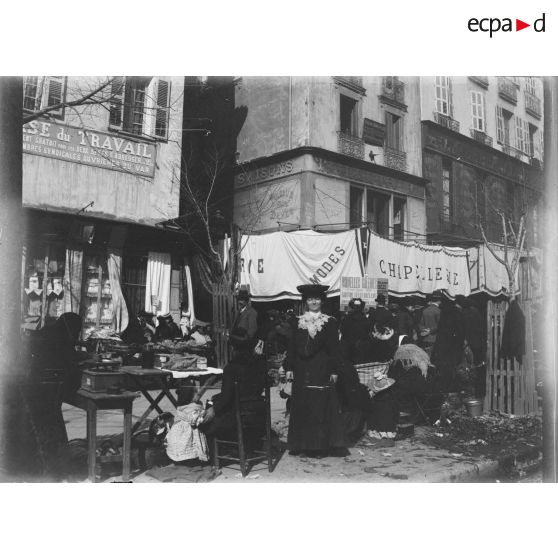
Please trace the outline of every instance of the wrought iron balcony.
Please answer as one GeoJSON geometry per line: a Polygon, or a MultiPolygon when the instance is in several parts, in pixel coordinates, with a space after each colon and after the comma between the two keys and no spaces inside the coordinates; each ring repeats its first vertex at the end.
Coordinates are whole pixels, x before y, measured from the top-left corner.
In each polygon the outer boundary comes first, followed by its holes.
{"type": "Polygon", "coordinates": [[[527,112],[539,119],[541,118],[542,114],[542,106],[541,99],[535,95],[525,90],[525,107],[527,112]]]}
{"type": "Polygon", "coordinates": [[[455,120],[449,116],[438,112],[434,112],[434,120],[439,124],[455,132],[459,132],[460,126],[459,121],[455,120]]]}
{"type": "Polygon", "coordinates": [[[488,88],[489,84],[488,77],[486,76],[469,76],[469,79],[486,89],[488,88]]]}
{"type": "Polygon", "coordinates": [[[487,135],[485,132],[478,130],[474,129],[470,129],[470,133],[471,137],[477,141],[489,146],[492,146],[493,142],[493,141],[492,137],[487,135]]]}
{"type": "Polygon", "coordinates": [[[517,105],[517,88],[514,82],[508,78],[504,77],[498,77],[498,92],[501,98],[510,102],[517,105]]]}
{"type": "Polygon", "coordinates": [[[406,153],[390,147],[385,147],[384,152],[384,165],[391,168],[402,171],[407,172],[407,166],[406,153]]]}
{"type": "Polygon", "coordinates": [[[383,78],[382,87],[382,91],[381,95],[385,98],[394,102],[398,104],[405,105],[405,84],[394,76],[388,76],[383,78]]]}
{"type": "Polygon", "coordinates": [[[361,138],[339,131],[338,134],[338,150],[339,152],[352,157],[360,159],[364,159],[364,154],[365,146],[364,142],[361,138]]]}
{"type": "Polygon", "coordinates": [[[521,152],[521,151],[514,147],[508,144],[502,144],[501,147],[502,147],[502,151],[508,155],[518,158],[522,158],[520,157],[525,154],[521,152]]]}

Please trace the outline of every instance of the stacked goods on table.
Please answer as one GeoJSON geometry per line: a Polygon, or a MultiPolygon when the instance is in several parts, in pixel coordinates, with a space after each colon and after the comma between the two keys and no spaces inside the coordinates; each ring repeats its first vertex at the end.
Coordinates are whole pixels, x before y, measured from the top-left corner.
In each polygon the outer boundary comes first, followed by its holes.
{"type": "Polygon", "coordinates": [[[170,356],[170,357],[162,366],[164,370],[179,371],[203,371],[207,370],[207,359],[201,356],[189,354],[185,355],[179,355],[175,354],[170,356]]]}

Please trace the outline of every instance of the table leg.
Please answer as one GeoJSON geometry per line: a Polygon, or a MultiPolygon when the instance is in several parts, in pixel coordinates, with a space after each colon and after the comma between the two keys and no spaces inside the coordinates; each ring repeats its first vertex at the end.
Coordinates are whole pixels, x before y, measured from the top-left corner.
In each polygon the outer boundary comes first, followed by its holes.
{"type": "Polygon", "coordinates": [[[124,424],[122,458],[123,458],[122,479],[125,483],[129,480],[131,465],[131,444],[132,422],[132,406],[131,404],[124,407],[124,424]]]}
{"type": "Polygon", "coordinates": [[[96,433],[97,409],[93,403],[88,403],[87,408],[87,429],[88,451],[88,477],[91,482],[96,482],[96,433]]]}
{"type": "Polygon", "coordinates": [[[163,411],[158,407],[158,403],[162,400],[165,395],[164,391],[161,391],[155,399],[154,401],[148,393],[146,396],[146,392],[142,392],[149,401],[150,398],[153,402],[134,425],[132,430],[134,433],[137,429],[143,422],[151,413],[151,412],[156,409],[160,415],[163,411]]]}
{"type": "Polygon", "coordinates": [[[159,401],[163,398],[159,396],[155,399],[153,399],[147,390],[143,386],[141,382],[136,377],[132,376],[133,380],[136,385],[138,389],[148,401],[150,403],[149,412],[150,412],[155,408],[159,414],[163,413],[162,409],[158,405],[159,401]]]}

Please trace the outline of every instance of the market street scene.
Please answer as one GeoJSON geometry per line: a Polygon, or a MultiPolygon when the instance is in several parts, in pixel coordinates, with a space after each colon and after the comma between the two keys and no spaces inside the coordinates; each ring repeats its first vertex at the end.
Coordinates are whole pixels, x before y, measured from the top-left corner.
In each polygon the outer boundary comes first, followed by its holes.
{"type": "Polygon", "coordinates": [[[548,183],[556,178],[558,80],[533,76],[338,76],[326,77],[26,76],[0,79],[2,190],[0,232],[2,380],[0,475],[1,482],[138,483],[232,483],[345,482],[388,483],[543,482],[555,468],[551,433],[554,375],[544,361],[548,297],[546,289],[548,183]]]}

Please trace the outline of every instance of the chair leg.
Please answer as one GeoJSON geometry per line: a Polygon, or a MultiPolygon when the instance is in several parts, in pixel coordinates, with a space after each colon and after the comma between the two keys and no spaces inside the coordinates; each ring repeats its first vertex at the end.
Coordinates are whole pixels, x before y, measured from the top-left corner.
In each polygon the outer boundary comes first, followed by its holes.
{"type": "Polygon", "coordinates": [[[241,472],[242,476],[245,477],[247,473],[247,468],[245,446],[242,426],[239,415],[237,418],[237,425],[238,447],[239,457],[241,472]]]}

